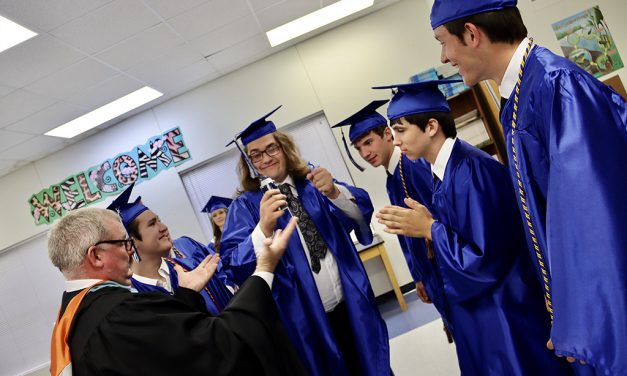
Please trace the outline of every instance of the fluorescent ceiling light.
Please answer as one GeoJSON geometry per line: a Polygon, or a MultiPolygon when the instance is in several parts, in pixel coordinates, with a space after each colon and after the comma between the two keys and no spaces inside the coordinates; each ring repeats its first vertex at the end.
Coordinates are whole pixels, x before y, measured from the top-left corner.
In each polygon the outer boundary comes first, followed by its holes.
{"type": "Polygon", "coordinates": [[[21,43],[37,35],[38,34],[4,17],[0,16],[0,52],[1,52],[21,43]]]}
{"type": "Polygon", "coordinates": [[[374,0],[342,0],[306,15],[276,28],[266,32],[267,37],[272,47],[273,47],[321,27],[345,17],[364,9],[373,5],[374,0]]]}
{"type": "Polygon", "coordinates": [[[163,93],[157,91],[147,86],[105,105],[45,133],[45,135],[66,138],[71,138],[132,110],[163,95],[163,93]]]}

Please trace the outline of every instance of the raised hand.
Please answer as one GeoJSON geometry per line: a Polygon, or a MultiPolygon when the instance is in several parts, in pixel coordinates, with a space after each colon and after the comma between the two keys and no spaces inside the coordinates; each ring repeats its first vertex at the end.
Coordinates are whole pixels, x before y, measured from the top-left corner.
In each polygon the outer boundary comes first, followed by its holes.
{"type": "Polygon", "coordinates": [[[257,253],[257,264],[256,271],[274,272],[275,268],[287,247],[289,239],[296,227],[297,222],[297,218],[293,217],[292,218],[284,230],[276,230],[273,237],[264,240],[264,248],[257,253]]]}
{"type": "Polygon", "coordinates": [[[427,208],[414,200],[406,198],[405,203],[410,208],[405,208],[397,206],[386,206],[380,210],[376,215],[377,221],[387,227],[383,230],[389,233],[413,237],[419,237],[431,240],[431,227],[434,221],[435,221],[427,208]]]}
{"type": "Polygon", "coordinates": [[[216,271],[220,258],[215,255],[208,255],[195,269],[186,272],[180,265],[176,264],[174,268],[178,276],[179,286],[187,288],[199,292],[203,288],[204,288],[216,271]]]}
{"type": "Polygon", "coordinates": [[[315,188],[319,190],[322,194],[331,199],[335,199],[339,196],[340,192],[336,185],[334,184],[332,175],[327,169],[320,167],[316,167],[310,171],[307,175],[307,179],[311,181],[315,187],[315,188]]]}
{"type": "Polygon", "coordinates": [[[261,230],[264,234],[267,237],[271,236],[276,226],[277,220],[283,215],[283,211],[277,209],[283,205],[287,205],[286,196],[280,193],[279,189],[271,189],[264,193],[260,203],[260,218],[259,225],[261,230]]]}

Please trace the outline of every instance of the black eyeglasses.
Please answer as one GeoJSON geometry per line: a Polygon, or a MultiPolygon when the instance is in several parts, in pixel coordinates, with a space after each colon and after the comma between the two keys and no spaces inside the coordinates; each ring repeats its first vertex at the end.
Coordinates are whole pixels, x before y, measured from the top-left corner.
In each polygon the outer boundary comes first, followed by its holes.
{"type": "Polygon", "coordinates": [[[97,246],[101,244],[118,244],[123,243],[126,252],[132,252],[130,251],[136,252],[136,249],[133,238],[126,238],[128,239],[112,240],[106,240],[97,242],[94,246],[97,246]]]}
{"type": "Polygon", "coordinates": [[[281,149],[280,146],[275,143],[271,143],[265,150],[261,151],[255,151],[249,154],[248,156],[251,160],[253,162],[258,162],[262,160],[263,159],[263,155],[264,153],[268,155],[269,157],[277,155],[281,149]]]}

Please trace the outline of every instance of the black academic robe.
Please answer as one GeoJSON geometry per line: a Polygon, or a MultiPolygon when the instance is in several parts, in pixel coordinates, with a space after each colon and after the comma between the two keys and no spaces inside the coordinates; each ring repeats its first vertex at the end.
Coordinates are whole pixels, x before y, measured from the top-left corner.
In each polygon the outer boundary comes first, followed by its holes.
{"type": "MultiPolygon", "coordinates": [[[[131,293],[128,289],[113,287],[102,288],[88,294],[81,304],[73,322],[69,338],[74,375],[273,375],[307,375],[280,322],[277,310],[269,288],[264,280],[253,275],[242,287],[239,292],[219,316],[213,318],[208,314],[201,295],[189,289],[179,288],[174,297],[158,293],[131,293]]],[[[77,292],[67,293],[63,295],[63,309],[77,292]]]]}

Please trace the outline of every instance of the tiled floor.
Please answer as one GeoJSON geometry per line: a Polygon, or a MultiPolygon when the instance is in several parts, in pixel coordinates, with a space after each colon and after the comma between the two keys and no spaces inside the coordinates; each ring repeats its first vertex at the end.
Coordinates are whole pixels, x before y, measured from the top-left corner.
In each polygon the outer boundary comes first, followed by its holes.
{"type": "Polygon", "coordinates": [[[404,295],[409,308],[404,313],[400,309],[397,300],[393,298],[380,304],[379,308],[387,325],[390,339],[391,365],[396,376],[426,375],[431,376],[459,376],[460,372],[457,363],[454,345],[448,343],[442,328],[442,323],[436,310],[431,304],[425,304],[419,301],[414,290],[404,295]]]}

